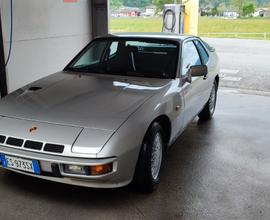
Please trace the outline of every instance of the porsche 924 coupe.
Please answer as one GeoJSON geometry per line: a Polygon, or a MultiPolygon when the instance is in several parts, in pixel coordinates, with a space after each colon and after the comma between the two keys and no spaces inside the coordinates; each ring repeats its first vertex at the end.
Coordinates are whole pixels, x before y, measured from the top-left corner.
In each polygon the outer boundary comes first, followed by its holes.
{"type": "Polygon", "coordinates": [[[166,34],[129,34],[104,35],[93,40],[61,71],[27,85],[11,93],[0,101],[0,166],[5,169],[27,175],[63,183],[96,188],[110,188],[121,187],[134,182],[141,191],[150,192],[155,189],[160,179],[160,171],[165,150],[174,143],[177,138],[197,115],[202,120],[211,119],[215,110],[217,93],[219,82],[219,71],[218,58],[214,48],[209,45],[198,37],[166,34]]]}

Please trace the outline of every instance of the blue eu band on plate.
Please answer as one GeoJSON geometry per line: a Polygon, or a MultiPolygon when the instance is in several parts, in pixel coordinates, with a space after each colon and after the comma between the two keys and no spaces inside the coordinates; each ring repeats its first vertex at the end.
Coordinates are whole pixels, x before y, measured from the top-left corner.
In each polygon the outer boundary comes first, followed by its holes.
{"type": "Polygon", "coordinates": [[[24,171],[36,174],[40,174],[40,170],[39,168],[38,161],[34,160],[31,160],[15,157],[2,154],[1,155],[1,162],[3,167],[6,168],[10,168],[12,169],[24,171]]]}

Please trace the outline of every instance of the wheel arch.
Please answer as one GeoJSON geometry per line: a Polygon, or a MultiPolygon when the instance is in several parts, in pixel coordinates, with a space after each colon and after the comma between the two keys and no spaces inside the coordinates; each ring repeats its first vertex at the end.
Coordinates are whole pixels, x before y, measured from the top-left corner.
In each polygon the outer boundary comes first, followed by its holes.
{"type": "Polygon", "coordinates": [[[215,81],[217,85],[218,88],[219,84],[220,79],[219,75],[216,75],[215,80],[215,81]]]}
{"type": "Polygon", "coordinates": [[[167,115],[161,115],[157,117],[156,117],[151,123],[148,128],[145,136],[146,136],[148,132],[151,128],[154,123],[159,123],[160,125],[163,129],[163,130],[165,137],[165,147],[167,147],[169,143],[171,136],[171,121],[167,115]]]}
{"type": "Polygon", "coordinates": [[[138,184],[138,182],[142,179],[140,178],[144,178],[144,176],[141,177],[139,174],[140,174],[140,170],[142,170],[143,169],[142,164],[140,158],[145,158],[143,156],[146,151],[146,149],[143,144],[152,127],[155,123],[157,123],[162,127],[165,137],[165,150],[170,140],[171,134],[171,122],[168,116],[166,115],[161,115],[152,120],[152,121],[148,127],[144,137],[143,140],[141,147],[140,152],[138,156],[137,163],[135,169],[135,171],[133,177],[133,183],[138,184]]]}

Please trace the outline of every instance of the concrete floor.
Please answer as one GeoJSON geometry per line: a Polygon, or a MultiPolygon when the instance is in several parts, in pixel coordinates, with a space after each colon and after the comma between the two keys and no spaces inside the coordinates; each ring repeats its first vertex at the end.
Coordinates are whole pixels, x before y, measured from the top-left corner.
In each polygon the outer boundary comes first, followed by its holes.
{"type": "Polygon", "coordinates": [[[270,92],[270,61],[270,40],[239,39],[217,38],[204,38],[207,42],[215,47],[217,52],[220,59],[220,69],[221,84],[222,86],[252,90],[262,91],[266,92],[270,92]]]}
{"type": "Polygon", "coordinates": [[[269,130],[270,120],[270,97],[239,94],[231,91],[220,91],[216,114],[214,119],[205,123],[193,122],[181,136],[172,148],[168,151],[161,176],[162,180],[160,186],[157,191],[149,195],[138,194],[131,186],[120,189],[108,190],[97,190],[63,185],[24,176],[0,170],[0,219],[80,219],[208,219],[270,219],[270,134],[269,130]]]}

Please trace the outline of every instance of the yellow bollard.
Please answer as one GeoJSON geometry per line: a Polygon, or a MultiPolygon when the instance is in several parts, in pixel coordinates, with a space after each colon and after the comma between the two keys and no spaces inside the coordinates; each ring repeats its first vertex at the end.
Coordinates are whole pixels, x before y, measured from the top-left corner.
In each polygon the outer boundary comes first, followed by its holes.
{"type": "Polygon", "coordinates": [[[198,27],[199,9],[199,0],[183,0],[183,3],[185,7],[184,26],[184,34],[194,35],[198,35],[198,27]]]}

